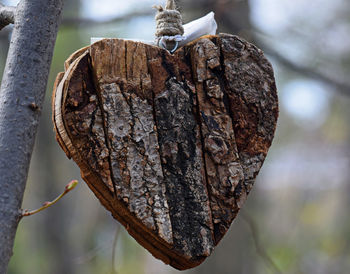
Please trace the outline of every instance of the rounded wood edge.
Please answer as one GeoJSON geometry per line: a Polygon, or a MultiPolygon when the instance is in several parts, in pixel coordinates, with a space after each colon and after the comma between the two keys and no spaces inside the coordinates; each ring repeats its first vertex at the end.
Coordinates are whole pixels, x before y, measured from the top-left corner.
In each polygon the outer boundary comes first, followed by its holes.
{"type": "Polygon", "coordinates": [[[85,46],[87,47],[84,47],[76,51],[68,57],[69,58],[65,61],[64,65],[65,69],[65,71],[67,71],[69,67],[72,63],[76,61],[77,57],[78,58],[86,51],[91,47],[89,46],[85,46]]]}

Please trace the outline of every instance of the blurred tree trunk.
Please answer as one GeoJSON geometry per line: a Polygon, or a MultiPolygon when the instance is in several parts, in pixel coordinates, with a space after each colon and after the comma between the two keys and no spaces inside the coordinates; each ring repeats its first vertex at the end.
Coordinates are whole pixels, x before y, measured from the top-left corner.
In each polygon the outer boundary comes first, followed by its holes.
{"type": "Polygon", "coordinates": [[[15,24],[0,90],[0,273],[6,273],[9,261],[12,254],[14,239],[21,214],[20,210],[36,133],[44,98],[53,51],[61,12],[63,4],[63,0],[21,0],[15,11],[15,24]]]}
{"type": "MultiPolygon", "coordinates": [[[[65,0],[64,10],[63,13],[64,17],[69,18],[78,18],[80,17],[79,11],[80,11],[81,4],[81,0],[65,0]]],[[[81,17],[85,17],[83,16],[81,16],[81,17]]]]}

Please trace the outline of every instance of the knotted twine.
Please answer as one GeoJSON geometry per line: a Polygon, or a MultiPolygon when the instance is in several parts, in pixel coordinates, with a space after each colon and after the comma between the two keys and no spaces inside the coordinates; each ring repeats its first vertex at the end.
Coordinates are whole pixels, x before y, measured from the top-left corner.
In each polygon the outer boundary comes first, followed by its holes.
{"type": "Polygon", "coordinates": [[[178,42],[179,42],[185,39],[184,35],[184,29],[182,23],[182,17],[179,11],[176,10],[175,0],[167,0],[166,4],[165,9],[161,6],[154,6],[158,11],[155,18],[156,20],[156,33],[155,33],[157,45],[163,46],[167,49],[173,53],[177,48],[178,42]]]}

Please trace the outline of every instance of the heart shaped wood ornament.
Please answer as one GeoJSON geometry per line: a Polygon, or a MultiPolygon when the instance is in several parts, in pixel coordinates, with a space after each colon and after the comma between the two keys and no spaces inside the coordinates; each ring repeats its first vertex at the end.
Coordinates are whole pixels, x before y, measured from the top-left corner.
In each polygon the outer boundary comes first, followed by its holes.
{"type": "Polygon", "coordinates": [[[65,72],[58,75],[53,94],[53,119],[58,142],[68,156],[78,164],[83,178],[100,201],[137,241],[156,257],[176,268],[182,270],[197,266],[210,255],[227,231],[231,223],[244,203],[264,160],[273,139],[278,115],[278,101],[272,67],[260,49],[236,36],[225,34],[214,36],[205,36],[179,49],[173,55],[163,49],[142,43],[117,39],[104,39],[76,52],[66,61],[65,72]]]}

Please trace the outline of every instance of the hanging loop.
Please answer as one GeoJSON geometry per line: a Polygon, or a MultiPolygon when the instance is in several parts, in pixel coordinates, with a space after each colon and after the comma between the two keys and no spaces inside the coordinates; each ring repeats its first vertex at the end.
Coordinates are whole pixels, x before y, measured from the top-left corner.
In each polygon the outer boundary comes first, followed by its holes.
{"type": "Polygon", "coordinates": [[[158,43],[158,46],[163,47],[161,48],[167,49],[170,53],[174,53],[177,50],[179,43],[178,41],[175,41],[175,44],[173,48],[171,50],[169,47],[169,42],[163,38],[161,38],[158,43]]]}
{"type": "Polygon", "coordinates": [[[184,29],[182,23],[182,17],[179,11],[177,11],[174,0],[168,0],[165,9],[161,6],[154,6],[158,11],[155,19],[157,24],[155,36],[156,38],[157,45],[163,47],[173,53],[175,52],[179,45],[179,41],[185,40],[184,33],[184,29]]]}

